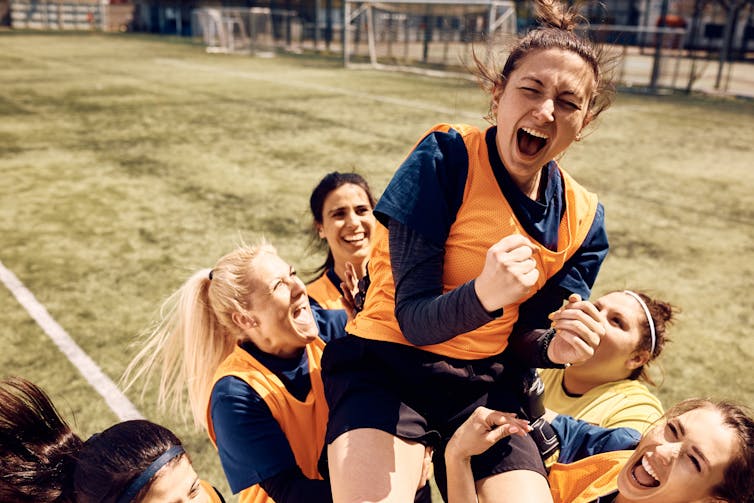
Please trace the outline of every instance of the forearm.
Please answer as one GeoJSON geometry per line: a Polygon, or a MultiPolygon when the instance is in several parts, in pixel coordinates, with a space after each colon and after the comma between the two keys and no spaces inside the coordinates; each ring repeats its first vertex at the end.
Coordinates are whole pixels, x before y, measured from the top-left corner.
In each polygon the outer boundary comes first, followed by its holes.
{"type": "Polygon", "coordinates": [[[475,482],[473,476],[470,462],[470,458],[462,458],[454,456],[452,452],[448,450],[445,457],[446,464],[447,484],[447,503],[476,503],[477,499],[475,482]]]}
{"type": "Polygon", "coordinates": [[[443,295],[442,281],[444,249],[440,246],[430,242],[407,227],[391,219],[389,226],[391,262],[395,284],[396,309],[395,314],[404,335],[412,344],[423,345],[440,343],[486,324],[501,313],[488,313],[482,306],[474,290],[474,282],[471,281],[443,295]]]}

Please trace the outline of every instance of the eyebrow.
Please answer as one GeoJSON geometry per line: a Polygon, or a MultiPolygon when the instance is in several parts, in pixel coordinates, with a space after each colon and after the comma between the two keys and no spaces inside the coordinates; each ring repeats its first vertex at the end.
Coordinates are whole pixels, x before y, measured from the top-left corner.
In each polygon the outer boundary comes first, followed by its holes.
{"type": "MultiPolygon", "coordinates": [[[[529,80],[534,82],[540,86],[545,87],[544,83],[539,79],[533,76],[527,76],[522,77],[522,80],[529,80]]],[[[569,95],[577,98],[581,98],[581,95],[580,95],[574,91],[570,90],[565,90],[557,94],[560,96],[565,95],[569,95]]]]}

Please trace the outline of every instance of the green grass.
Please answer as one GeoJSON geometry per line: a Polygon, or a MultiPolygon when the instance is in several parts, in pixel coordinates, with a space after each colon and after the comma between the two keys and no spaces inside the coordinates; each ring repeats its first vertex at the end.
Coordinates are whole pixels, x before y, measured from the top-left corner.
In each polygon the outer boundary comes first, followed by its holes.
{"type": "MultiPolygon", "coordinates": [[[[128,345],[153,320],[160,303],[196,269],[210,266],[240,239],[269,238],[287,260],[306,271],[323,259],[308,249],[308,192],[327,171],[357,169],[380,192],[413,143],[435,122],[469,122],[482,126],[487,100],[473,83],[460,79],[445,80],[393,73],[343,70],[339,58],[286,56],[270,59],[206,54],[198,45],[142,36],[1,34],[0,40],[0,258],[111,378],[117,381],[135,349],[128,345]]],[[[754,184],[750,173],[753,155],[754,106],[753,102],[621,94],[592,134],[571,149],[561,163],[583,184],[598,192],[606,208],[611,250],[596,286],[596,293],[627,287],[646,290],[684,309],[662,359],[665,379],[658,393],[666,406],[691,395],[727,396],[754,406],[754,382],[749,366],[754,356],[750,328],[754,323],[754,184]]],[[[62,410],[86,436],[112,423],[116,418],[5,289],[0,289],[0,374],[22,374],[48,389],[62,410]]],[[[136,391],[128,395],[146,416],[175,430],[188,444],[200,472],[230,494],[207,436],[155,408],[153,388],[142,401],[136,391]]]]}

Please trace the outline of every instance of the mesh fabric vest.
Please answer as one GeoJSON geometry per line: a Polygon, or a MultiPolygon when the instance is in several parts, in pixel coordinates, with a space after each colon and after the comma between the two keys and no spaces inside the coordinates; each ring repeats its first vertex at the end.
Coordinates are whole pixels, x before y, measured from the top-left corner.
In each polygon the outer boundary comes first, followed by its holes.
{"type": "MultiPolygon", "coordinates": [[[[512,234],[522,234],[538,245],[533,257],[540,274],[535,288],[515,304],[504,306],[504,315],[472,331],[466,332],[440,344],[422,346],[423,350],[454,358],[479,359],[498,354],[505,349],[510,332],[518,316],[518,306],[543,286],[581,246],[591,227],[597,208],[597,197],[576,183],[571,177],[561,170],[565,191],[566,209],[559,225],[557,251],[551,251],[529,236],[518,220],[500,188],[489,161],[484,132],[470,126],[453,125],[453,129],[461,133],[468,153],[469,165],[462,203],[451,226],[446,242],[443,275],[443,292],[447,292],[477,277],[482,270],[487,250],[502,238],[512,234]]],[[[410,345],[401,332],[394,314],[395,306],[395,290],[389,255],[389,236],[384,226],[378,224],[374,235],[374,248],[368,265],[371,281],[364,309],[346,328],[349,333],[365,338],[410,345]]],[[[452,126],[446,124],[437,126],[432,131],[448,131],[452,126]]]]}
{"type": "Polygon", "coordinates": [[[550,470],[548,479],[554,503],[588,503],[594,501],[599,497],[614,493],[617,489],[617,479],[619,473],[634,451],[618,451],[599,454],[568,464],[555,463],[550,470]]]}
{"type": "MultiPolygon", "coordinates": [[[[255,390],[266,403],[287,438],[297,463],[306,477],[312,479],[322,479],[317,468],[318,459],[323,448],[328,411],[324,395],[320,369],[320,362],[325,343],[318,338],[306,347],[309,364],[311,387],[305,401],[300,401],[288,392],[281,380],[241,347],[236,346],[232,354],[226,358],[215,373],[214,383],[226,376],[234,376],[240,378],[255,390]]],[[[258,484],[241,491],[239,498],[239,503],[273,503],[273,501],[258,484]]],[[[215,434],[208,405],[207,417],[208,433],[211,440],[216,446],[215,434]]]]}

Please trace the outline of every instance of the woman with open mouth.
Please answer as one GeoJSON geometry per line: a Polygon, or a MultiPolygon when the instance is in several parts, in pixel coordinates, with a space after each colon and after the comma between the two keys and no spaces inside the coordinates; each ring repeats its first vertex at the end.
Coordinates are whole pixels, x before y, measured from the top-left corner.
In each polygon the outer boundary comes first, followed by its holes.
{"type": "Polygon", "coordinates": [[[196,271],[166,303],[164,313],[155,329],[148,334],[142,349],[129,366],[124,378],[131,383],[158,366],[161,375],[160,404],[171,402],[180,407],[186,387],[195,424],[206,429],[216,447],[231,489],[241,502],[328,502],[332,500],[329,483],[323,479],[317,464],[323,449],[327,410],[320,373],[320,360],[326,342],[345,334],[346,313],[342,310],[325,310],[310,304],[305,286],[293,267],[285,262],[271,245],[264,243],[254,246],[242,245],[220,259],[213,268],[196,271]]]}
{"type": "MultiPolygon", "coordinates": [[[[574,32],[580,17],[563,1],[535,1],[541,25],[515,44],[502,67],[490,68],[477,58],[478,77],[491,95],[492,126],[485,131],[463,124],[440,124],[430,129],[415,145],[389,183],[374,211],[378,222],[369,267],[370,284],[363,309],[346,328],[352,336],[328,344],[323,359],[323,375],[330,412],[327,437],[330,472],[335,502],[407,501],[416,486],[426,445],[441,447],[478,404],[502,411],[520,410],[522,382],[503,370],[512,361],[529,368],[581,362],[592,356],[605,330],[594,308],[589,313],[586,332],[550,331],[547,314],[557,310],[572,293],[587,298],[608,248],[602,207],[595,194],[580,186],[556,161],[610,103],[610,84],[600,49],[574,32]],[[536,335],[532,343],[504,356],[508,345],[533,330],[536,335]]],[[[530,437],[509,437],[472,462],[480,501],[549,501],[550,495],[538,448],[530,437]],[[500,481],[514,479],[516,490],[504,495],[495,488],[500,481]]]]}
{"type": "Polygon", "coordinates": [[[307,284],[307,291],[311,299],[325,309],[344,309],[341,298],[344,294],[341,284],[347,281],[347,275],[351,274],[353,283],[365,276],[367,263],[371,254],[373,234],[376,222],[373,212],[375,201],[368,184],[362,176],[356,173],[341,173],[336,171],[327,174],[312,191],[310,198],[310,208],[313,219],[313,243],[327,250],[326,260],[315,272],[316,278],[307,284]]]}
{"type": "MultiPolygon", "coordinates": [[[[659,422],[636,443],[624,445],[621,450],[600,453],[579,459],[572,454],[587,450],[591,440],[616,432],[565,417],[556,428],[560,437],[570,439],[561,449],[572,462],[555,464],[548,475],[555,503],[749,503],[754,496],[754,420],[750,411],[732,402],[707,399],[687,399],[671,408],[659,422]],[[568,434],[567,428],[579,430],[580,434],[568,434]]],[[[468,459],[473,455],[483,452],[507,435],[526,435],[527,423],[509,415],[480,407],[455,433],[446,451],[450,494],[449,503],[473,502],[474,493],[468,459]]]]}

